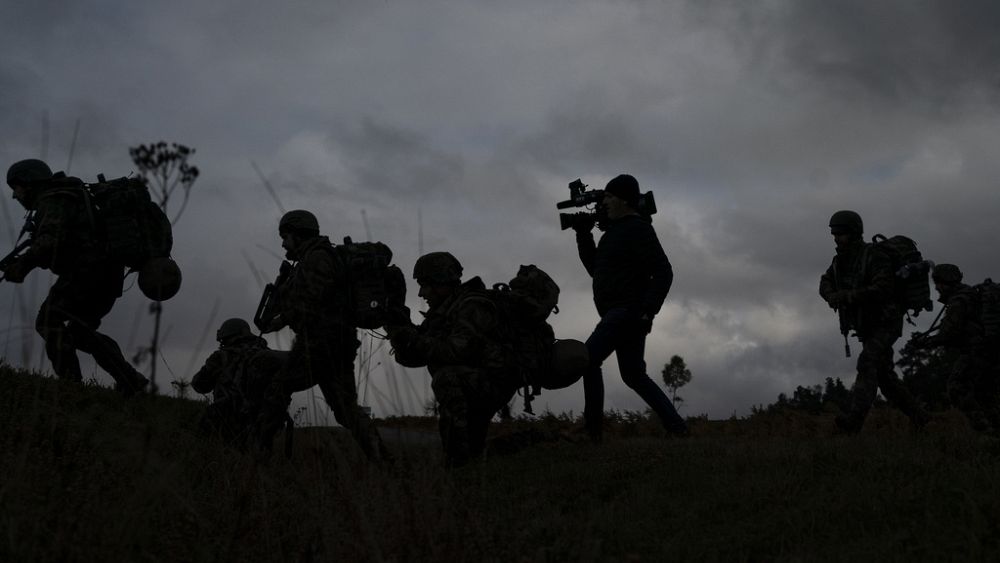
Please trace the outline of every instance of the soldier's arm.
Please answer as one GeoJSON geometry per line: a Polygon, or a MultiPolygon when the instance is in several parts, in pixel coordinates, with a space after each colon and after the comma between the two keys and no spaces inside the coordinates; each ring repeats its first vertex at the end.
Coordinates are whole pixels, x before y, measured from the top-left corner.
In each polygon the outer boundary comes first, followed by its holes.
{"type": "Polygon", "coordinates": [[[223,366],[223,354],[219,349],[210,355],[205,363],[191,379],[191,386],[197,393],[206,394],[212,391],[218,382],[223,366]]]}
{"type": "Polygon", "coordinates": [[[972,313],[972,303],[964,296],[959,295],[949,300],[938,330],[925,338],[923,343],[925,347],[952,346],[960,345],[965,336],[964,328],[972,313]]]}
{"type": "Polygon", "coordinates": [[[833,307],[836,307],[833,301],[833,296],[837,291],[835,280],[835,268],[833,264],[831,265],[824,274],[820,277],[819,294],[824,300],[833,307]]]}
{"type": "Polygon", "coordinates": [[[589,230],[576,230],[576,240],[578,251],[581,261],[589,275],[593,277],[593,271],[596,254],[596,245],[593,233],[589,230]]]}
{"type": "Polygon", "coordinates": [[[458,365],[467,364],[475,364],[480,361],[485,342],[485,335],[490,334],[495,330],[497,320],[494,306],[484,299],[467,299],[453,316],[455,320],[445,336],[430,336],[418,333],[414,334],[408,346],[413,350],[418,350],[426,364],[458,365]]]}
{"type": "Polygon", "coordinates": [[[50,195],[39,199],[36,215],[36,225],[31,244],[21,257],[22,262],[33,268],[37,267],[50,268],[67,237],[73,235],[71,231],[72,225],[75,220],[75,204],[69,195],[50,195]]]}
{"type": "Polygon", "coordinates": [[[637,247],[640,259],[650,270],[650,280],[646,294],[643,299],[641,307],[641,313],[646,314],[651,318],[658,313],[672,285],[673,279],[672,267],[651,225],[644,225],[637,240],[637,247]]]}
{"type": "Polygon", "coordinates": [[[299,326],[313,317],[324,314],[329,304],[325,303],[326,292],[332,282],[336,273],[333,256],[328,252],[315,250],[308,253],[298,265],[295,272],[288,283],[289,287],[281,293],[281,322],[287,326],[299,326]]]}

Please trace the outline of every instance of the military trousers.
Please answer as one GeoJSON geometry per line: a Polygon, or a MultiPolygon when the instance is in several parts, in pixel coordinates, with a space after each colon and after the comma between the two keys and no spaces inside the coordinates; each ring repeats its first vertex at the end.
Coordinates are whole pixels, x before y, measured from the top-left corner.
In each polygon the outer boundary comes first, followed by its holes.
{"type": "Polygon", "coordinates": [[[664,428],[670,433],[684,433],[687,428],[685,421],[680,417],[672,403],[663,390],[647,375],[644,354],[647,333],[636,312],[623,308],[614,308],[605,313],[591,335],[585,343],[590,356],[590,366],[584,376],[585,409],[584,416],[587,429],[592,436],[600,436],[603,424],[604,383],[601,366],[612,353],[616,354],[621,376],[625,384],[636,392],[659,417],[664,428]]]}
{"type": "Polygon", "coordinates": [[[432,390],[439,407],[439,430],[447,465],[460,466],[481,455],[484,451],[490,421],[499,410],[510,401],[517,389],[515,384],[506,382],[502,371],[468,366],[455,365],[435,368],[432,372],[432,390]]]}
{"type": "Polygon", "coordinates": [[[64,379],[82,381],[82,374],[77,351],[82,351],[92,355],[98,365],[111,376],[122,391],[136,391],[145,384],[145,378],[138,373],[125,358],[118,344],[110,337],[97,331],[103,319],[110,311],[122,292],[124,267],[112,264],[97,264],[85,267],[60,275],[40,307],[35,324],[36,330],[45,342],[46,353],[57,376],[64,379]]]}
{"type": "Polygon", "coordinates": [[[952,405],[962,411],[976,431],[987,431],[991,429],[1000,429],[1000,404],[998,404],[998,383],[996,369],[996,352],[987,352],[979,350],[966,350],[958,355],[947,382],[947,392],[952,405]]]}
{"type": "Polygon", "coordinates": [[[309,389],[315,385],[319,387],[337,422],[349,431],[367,457],[376,460],[385,457],[385,450],[377,431],[368,416],[362,412],[357,403],[357,391],[354,378],[354,363],[360,343],[352,326],[336,329],[303,329],[296,333],[295,340],[284,364],[275,377],[268,392],[261,418],[260,442],[258,446],[269,450],[274,437],[286,416],[292,393],[309,389]]]}
{"type": "Polygon", "coordinates": [[[885,327],[874,330],[861,339],[862,349],[857,362],[857,376],[851,390],[851,406],[843,423],[849,431],[859,431],[874,402],[879,389],[891,404],[898,408],[918,426],[923,426],[929,417],[906,389],[895,371],[893,345],[900,335],[890,327],[885,327]]]}

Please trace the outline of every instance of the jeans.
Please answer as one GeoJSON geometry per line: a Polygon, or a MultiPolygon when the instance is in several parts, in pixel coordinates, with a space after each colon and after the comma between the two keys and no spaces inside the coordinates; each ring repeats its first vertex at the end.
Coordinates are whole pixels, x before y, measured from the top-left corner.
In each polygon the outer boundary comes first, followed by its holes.
{"type": "Polygon", "coordinates": [[[623,381],[641,397],[658,416],[667,431],[676,433],[686,431],[686,424],[662,389],[647,375],[644,355],[646,331],[637,313],[623,308],[609,309],[586,342],[590,358],[590,366],[584,377],[585,406],[584,417],[588,429],[592,434],[600,433],[603,419],[604,386],[601,365],[615,351],[623,381]]]}

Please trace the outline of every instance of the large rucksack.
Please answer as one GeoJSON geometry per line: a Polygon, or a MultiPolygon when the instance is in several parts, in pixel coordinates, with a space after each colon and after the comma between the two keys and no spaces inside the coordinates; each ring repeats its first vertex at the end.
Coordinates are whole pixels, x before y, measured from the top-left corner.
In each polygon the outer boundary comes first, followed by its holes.
{"type": "Polygon", "coordinates": [[[402,305],[405,300],[405,279],[401,270],[392,263],[392,251],[383,242],[353,242],[350,237],[345,237],[343,244],[334,246],[334,253],[344,267],[348,288],[346,300],[350,317],[355,326],[366,329],[375,329],[384,325],[388,311],[395,305],[402,305]]]}
{"type": "Polygon", "coordinates": [[[123,177],[107,181],[103,175],[98,175],[98,183],[84,184],[84,199],[86,212],[106,255],[132,269],[138,271],[152,258],[169,257],[172,249],[173,240],[171,223],[161,207],[152,201],[146,181],[138,177],[123,177]]]}
{"type": "Polygon", "coordinates": [[[974,286],[974,288],[979,298],[980,306],[980,320],[982,324],[985,343],[989,346],[995,346],[1000,345],[1000,284],[994,283],[989,277],[985,281],[974,286]]]}
{"type": "Polygon", "coordinates": [[[550,314],[558,311],[559,287],[549,275],[534,265],[521,265],[515,277],[505,284],[496,284],[486,292],[498,311],[500,337],[508,358],[524,391],[525,412],[532,413],[531,401],[545,386],[546,378],[551,366],[552,351],[555,340],[554,331],[547,321],[550,314]]]}
{"type": "Polygon", "coordinates": [[[909,315],[916,317],[920,312],[933,310],[929,278],[933,263],[923,259],[915,241],[903,235],[888,237],[877,233],[872,239],[872,245],[886,254],[890,260],[894,275],[894,295],[896,303],[909,315]]]}

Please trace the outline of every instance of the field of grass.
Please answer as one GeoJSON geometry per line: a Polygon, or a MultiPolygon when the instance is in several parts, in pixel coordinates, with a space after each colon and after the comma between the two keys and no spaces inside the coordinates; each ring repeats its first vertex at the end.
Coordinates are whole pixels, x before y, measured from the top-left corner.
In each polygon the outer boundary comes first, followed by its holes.
{"type": "Polygon", "coordinates": [[[391,468],[368,465],[342,430],[326,428],[299,428],[291,461],[277,457],[264,465],[198,437],[194,428],[203,403],[162,397],[120,398],[108,389],[78,386],[0,366],[0,561],[917,561],[983,561],[1000,559],[1000,441],[972,434],[958,415],[946,413],[921,434],[911,433],[904,419],[891,410],[876,410],[860,437],[831,436],[831,416],[778,413],[724,421],[692,420],[692,437],[676,440],[659,435],[654,424],[635,414],[618,415],[605,443],[598,445],[577,441],[565,432],[571,423],[557,417],[495,425],[496,447],[484,462],[449,473],[441,468],[430,419],[381,420],[398,460],[391,468]],[[398,441],[402,435],[423,435],[427,440],[398,441]]]}

